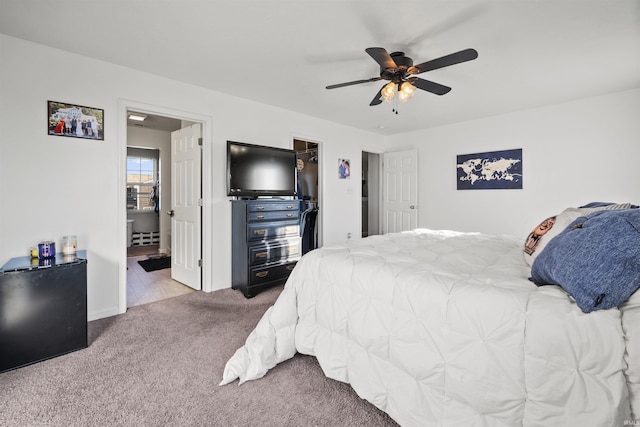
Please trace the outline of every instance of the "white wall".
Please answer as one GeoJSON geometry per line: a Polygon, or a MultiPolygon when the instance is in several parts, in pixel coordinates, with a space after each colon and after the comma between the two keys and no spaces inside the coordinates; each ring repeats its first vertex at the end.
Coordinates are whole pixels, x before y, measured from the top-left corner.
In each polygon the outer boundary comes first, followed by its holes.
{"type": "Polygon", "coordinates": [[[88,307],[90,320],[117,314],[120,303],[120,282],[126,270],[124,235],[126,229],[123,190],[118,187],[124,180],[125,143],[119,135],[126,135],[124,115],[119,113],[126,100],[185,112],[184,117],[209,117],[212,125],[206,132],[206,140],[211,142],[212,185],[209,194],[205,194],[205,209],[213,220],[208,238],[214,241],[212,252],[205,261],[213,270],[211,289],[230,287],[231,264],[230,204],[226,195],[225,162],[227,140],[232,140],[291,148],[293,137],[321,142],[321,159],[323,242],[329,244],[344,241],[348,232],[357,237],[360,232],[360,180],[337,180],[337,158],[351,158],[353,176],[360,176],[360,150],[383,147],[385,140],[379,136],[303,115],[241,99],[17,39],[0,35],[0,235],[0,265],[13,257],[26,255],[28,248],[40,241],[49,239],[59,242],[64,234],[78,235],[79,247],[88,251],[88,307]],[[46,135],[47,99],[104,109],[104,142],[46,135]]]}
{"type": "Polygon", "coordinates": [[[576,206],[592,201],[640,202],[640,169],[637,164],[640,154],[640,89],[627,91],[530,110],[394,136],[389,143],[396,148],[419,148],[419,227],[485,232],[495,234],[511,234],[525,237],[541,220],[570,206],[576,206]],[[523,148],[523,190],[456,190],[456,155],[523,148]]]}
{"type": "Polygon", "coordinates": [[[27,249],[42,240],[60,241],[63,235],[77,234],[80,248],[88,250],[88,300],[90,320],[118,313],[120,281],[126,271],[124,235],[126,229],[123,193],[124,156],[126,118],[118,112],[125,100],[183,112],[185,117],[210,117],[212,127],[204,130],[210,143],[211,189],[205,196],[205,209],[209,214],[213,249],[204,263],[211,262],[211,290],[230,287],[231,263],[230,204],[225,189],[226,139],[289,148],[294,137],[320,142],[322,240],[325,245],[344,241],[348,233],[360,236],[360,201],[361,151],[382,152],[387,145],[391,151],[417,147],[420,158],[419,226],[524,235],[544,217],[568,207],[596,200],[640,202],[638,191],[640,172],[635,163],[640,156],[639,89],[559,105],[441,127],[388,138],[159,77],[16,39],[0,35],[0,240],[0,265],[12,257],[27,255],[27,249]],[[524,190],[456,191],[456,154],[523,148],[524,190]],[[94,141],[46,135],[47,99],[95,107],[105,110],[105,141],[94,141]],[[350,158],[352,180],[337,180],[338,158],[350,158]]]}

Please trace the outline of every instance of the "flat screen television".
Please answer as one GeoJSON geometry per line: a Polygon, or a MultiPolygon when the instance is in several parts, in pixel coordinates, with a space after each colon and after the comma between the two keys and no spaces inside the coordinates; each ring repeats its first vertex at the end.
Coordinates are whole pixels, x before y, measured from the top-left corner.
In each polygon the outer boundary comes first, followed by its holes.
{"type": "Polygon", "coordinates": [[[229,196],[255,198],[259,196],[294,196],[296,192],[295,176],[296,162],[296,154],[294,150],[263,146],[231,141],[227,141],[227,191],[229,196]]]}

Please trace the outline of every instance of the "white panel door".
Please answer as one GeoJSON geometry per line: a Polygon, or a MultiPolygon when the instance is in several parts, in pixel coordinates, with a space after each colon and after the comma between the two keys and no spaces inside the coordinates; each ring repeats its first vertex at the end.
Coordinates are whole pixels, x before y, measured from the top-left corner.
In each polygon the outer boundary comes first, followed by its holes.
{"type": "Polygon", "coordinates": [[[171,278],[197,290],[201,290],[201,268],[199,262],[201,258],[201,149],[199,143],[201,136],[201,124],[198,123],[171,133],[171,143],[172,151],[171,155],[172,167],[171,186],[172,207],[169,213],[172,217],[171,226],[172,233],[171,244],[171,278]]]}
{"type": "Polygon", "coordinates": [[[383,154],[383,233],[388,233],[405,231],[417,228],[417,221],[418,211],[417,207],[418,183],[417,150],[409,150],[405,151],[385,153],[383,154]]]}

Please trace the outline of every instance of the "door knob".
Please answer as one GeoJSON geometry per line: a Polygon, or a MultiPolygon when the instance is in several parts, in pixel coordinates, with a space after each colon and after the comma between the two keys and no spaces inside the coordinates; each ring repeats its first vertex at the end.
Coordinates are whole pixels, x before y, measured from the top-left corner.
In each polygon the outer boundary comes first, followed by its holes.
{"type": "Polygon", "coordinates": [[[410,209],[415,209],[415,205],[410,205],[410,209]]]}
{"type": "Polygon", "coordinates": [[[171,217],[175,216],[174,215],[174,210],[169,210],[171,211],[167,211],[167,214],[171,217]]]}

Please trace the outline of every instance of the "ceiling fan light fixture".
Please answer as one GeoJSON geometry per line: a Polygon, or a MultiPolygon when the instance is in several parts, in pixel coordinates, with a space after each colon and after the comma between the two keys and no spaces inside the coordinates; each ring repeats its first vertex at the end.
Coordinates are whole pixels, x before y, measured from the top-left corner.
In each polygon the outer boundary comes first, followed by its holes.
{"type": "Polygon", "coordinates": [[[381,95],[382,97],[385,101],[389,101],[393,99],[394,95],[395,95],[396,87],[395,83],[391,82],[387,84],[386,84],[381,91],[381,95]]]}
{"type": "Polygon", "coordinates": [[[403,82],[398,93],[398,97],[400,102],[405,102],[413,96],[416,89],[417,88],[410,83],[408,82],[403,82]]]}
{"type": "Polygon", "coordinates": [[[393,101],[394,106],[393,111],[397,114],[397,102],[404,102],[412,97],[417,88],[437,95],[443,95],[451,91],[450,87],[414,76],[426,72],[473,60],[478,57],[478,52],[474,49],[466,49],[418,64],[413,66],[413,59],[409,58],[402,52],[395,52],[389,53],[383,47],[371,47],[364,50],[380,67],[379,77],[374,77],[326,86],[326,89],[331,89],[382,80],[390,81],[378,91],[369,105],[374,107],[385,101],[393,101]],[[398,100],[394,97],[398,91],[398,100]]]}
{"type": "Polygon", "coordinates": [[[413,96],[414,93],[416,89],[416,87],[409,82],[404,81],[401,86],[400,91],[405,94],[409,97],[413,96]]]}

